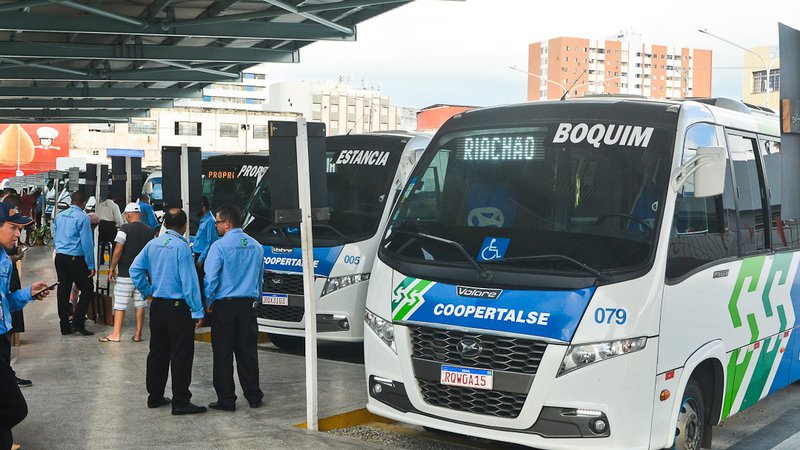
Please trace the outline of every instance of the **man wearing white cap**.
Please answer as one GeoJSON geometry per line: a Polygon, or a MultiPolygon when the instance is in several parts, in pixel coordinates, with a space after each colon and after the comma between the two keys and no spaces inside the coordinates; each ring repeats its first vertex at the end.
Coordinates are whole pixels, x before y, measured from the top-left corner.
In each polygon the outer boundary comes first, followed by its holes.
{"type": "Polygon", "coordinates": [[[154,230],[141,221],[141,212],[138,203],[130,203],[125,207],[124,212],[127,223],[121,226],[115,238],[116,245],[113,254],[108,277],[110,282],[115,282],[114,291],[114,325],[112,333],[100,339],[100,342],[120,342],[121,336],[122,322],[130,300],[133,299],[136,313],[136,331],[131,340],[140,343],[144,320],[144,308],[147,304],[133,284],[129,274],[129,269],[133,261],[145,246],[154,236],[154,230]],[[115,273],[119,267],[119,274],[115,273]]]}

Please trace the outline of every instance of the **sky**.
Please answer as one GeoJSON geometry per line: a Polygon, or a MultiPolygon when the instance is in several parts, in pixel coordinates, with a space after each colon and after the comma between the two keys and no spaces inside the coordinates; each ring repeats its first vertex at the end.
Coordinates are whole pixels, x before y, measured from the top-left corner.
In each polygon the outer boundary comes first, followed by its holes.
{"type": "Polygon", "coordinates": [[[643,43],[706,49],[713,51],[712,95],[742,98],[744,50],[696,31],[702,28],[744,47],[778,44],[778,22],[800,30],[800,3],[796,0],[761,0],[756,2],[707,0],[636,1],[622,0],[600,2],[596,1],[547,2],[536,0],[416,0],[358,25],[356,42],[316,42],[301,49],[299,64],[268,64],[269,77],[274,81],[307,81],[336,79],[340,76],[350,77],[356,86],[377,87],[390,98],[393,105],[420,108],[439,103],[478,106],[486,106],[526,101],[526,75],[508,68],[514,66],[526,69],[528,44],[561,36],[578,37],[603,40],[626,29],[641,33],[643,43]]]}

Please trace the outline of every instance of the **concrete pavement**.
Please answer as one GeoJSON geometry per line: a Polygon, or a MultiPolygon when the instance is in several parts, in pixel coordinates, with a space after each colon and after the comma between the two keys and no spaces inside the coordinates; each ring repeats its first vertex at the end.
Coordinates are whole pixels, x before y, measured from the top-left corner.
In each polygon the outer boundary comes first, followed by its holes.
{"type": "MultiPolygon", "coordinates": [[[[111,327],[87,322],[87,328],[95,332],[95,336],[60,335],[55,297],[53,293],[45,301],[32,304],[25,309],[26,332],[22,336],[22,345],[13,349],[12,363],[19,376],[33,380],[33,387],[23,389],[30,411],[26,420],[14,428],[15,440],[23,445],[23,449],[129,449],[153,447],[176,449],[339,448],[379,448],[354,439],[298,429],[292,426],[305,421],[304,360],[302,356],[259,351],[261,386],[265,393],[265,406],[259,409],[250,409],[237,384],[238,408],[234,413],[214,411],[192,416],[172,416],[168,406],[157,409],[146,408],[145,365],[149,342],[147,324],[141,344],[132,342],[134,320],[132,306],[125,318],[122,341],[118,343],[100,343],[97,339],[110,332],[111,327]]],[[[320,416],[324,417],[363,407],[367,400],[362,365],[335,361],[319,360],[320,416]]],[[[212,356],[210,344],[196,342],[192,389],[194,404],[205,405],[216,400],[211,380],[212,356]]],[[[53,248],[39,246],[28,250],[23,268],[23,285],[41,279],[53,283],[56,278],[50,255],[53,248]]],[[[169,382],[166,395],[170,396],[169,382]]]]}

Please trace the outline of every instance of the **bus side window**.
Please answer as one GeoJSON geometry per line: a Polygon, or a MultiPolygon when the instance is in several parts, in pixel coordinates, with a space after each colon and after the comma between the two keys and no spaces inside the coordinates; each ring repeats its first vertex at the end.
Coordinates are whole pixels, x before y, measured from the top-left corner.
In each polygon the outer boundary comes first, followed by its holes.
{"type": "MultiPolygon", "coordinates": [[[[782,204],[785,200],[784,193],[782,189],[782,171],[783,165],[780,142],[772,138],[765,138],[760,138],[762,157],[769,195],[769,214],[771,222],[772,245],[773,249],[780,250],[788,248],[796,248],[800,243],[800,219],[785,217],[782,204]]],[[[791,189],[785,194],[790,195],[791,189]]]]}
{"type": "Polygon", "coordinates": [[[737,186],[737,203],[739,211],[739,237],[742,248],[742,255],[763,252],[767,247],[768,232],[766,232],[764,212],[761,191],[758,156],[758,144],[755,136],[736,134],[728,132],[727,139],[737,186]]]}
{"type": "MultiPolygon", "coordinates": [[[[735,256],[738,252],[737,235],[735,231],[737,227],[733,182],[730,161],[728,161],[723,195],[707,198],[697,198],[693,197],[694,185],[693,176],[689,179],[677,197],[668,254],[666,274],[668,279],[674,279],[685,275],[696,268],[714,261],[735,256]]],[[[684,147],[683,162],[687,161],[693,157],[698,147],[719,145],[717,137],[717,127],[710,124],[695,124],[687,130],[684,147]]]]}

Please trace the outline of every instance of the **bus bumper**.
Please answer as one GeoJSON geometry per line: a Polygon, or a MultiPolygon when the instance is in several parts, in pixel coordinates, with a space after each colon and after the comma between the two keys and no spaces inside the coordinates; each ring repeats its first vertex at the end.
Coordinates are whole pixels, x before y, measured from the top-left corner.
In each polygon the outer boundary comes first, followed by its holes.
{"type": "MultiPolygon", "coordinates": [[[[649,447],[652,415],[654,405],[657,338],[649,340],[645,350],[599,362],[564,375],[555,377],[568,346],[550,344],[547,348],[517,416],[508,418],[470,412],[469,408],[486,399],[488,405],[497,404],[497,399],[468,388],[447,389],[440,398],[445,399],[449,406],[434,406],[438,382],[427,381],[428,393],[423,393],[420,386],[425,382],[417,377],[418,362],[412,362],[408,327],[394,325],[396,355],[371,329],[365,332],[365,366],[368,395],[367,407],[371,412],[395,420],[461,434],[545,449],[641,449],[649,447]],[[598,420],[605,421],[605,430],[599,433],[598,420]],[[456,403],[452,401],[454,395],[461,397],[456,403]]],[[[499,379],[495,370],[495,381],[499,379]]]]}
{"type": "MultiPolygon", "coordinates": [[[[364,312],[368,282],[364,282],[346,287],[318,299],[316,315],[317,319],[317,338],[324,341],[345,342],[362,342],[364,331],[364,312]]],[[[298,337],[303,337],[305,333],[305,322],[307,318],[304,309],[302,296],[294,296],[290,299],[295,316],[281,310],[282,306],[270,306],[271,310],[260,305],[256,309],[259,331],[275,334],[298,337]],[[270,320],[279,317],[283,317],[288,320],[270,320]]],[[[324,283],[319,283],[318,288],[318,296],[324,283]]]]}

